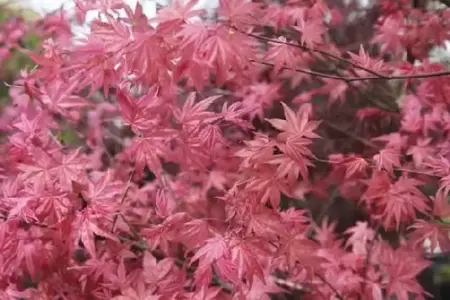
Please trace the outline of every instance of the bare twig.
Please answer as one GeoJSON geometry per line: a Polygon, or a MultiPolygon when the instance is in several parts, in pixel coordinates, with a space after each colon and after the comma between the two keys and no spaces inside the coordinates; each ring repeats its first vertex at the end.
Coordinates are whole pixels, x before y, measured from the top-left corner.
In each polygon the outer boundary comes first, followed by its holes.
{"type": "MultiPolygon", "coordinates": [[[[404,75],[385,75],[363,66],[357,63],[339,56],[320,49],[314,49],[304,45],[281,41],[252,33],[245,32],[234,26],[229,26],[234,30],[246,35],[266,42],[286,45],[304,50],[313,53],[318,53],[324,56],[329,57],[335,60],[343,62],[352,66],[355,68],[365,71],[373,75],[374,76],[347,77],[339,76],[303,69],[292,69],[292,70],[315,76],[347,81],[349,82],[354,81],[377,80],[403,80],[425,78],[448,76],[450,75],[450,71],[445,71],[435,72],[404,75]]],[[[269,63],[258,61],[252,61],[268,65],[273,65],[269,63]]]]}
{"type": "Polygon", "coordinates": [[[330,122],[325,120],[323,123],[324,124],[332,129],[348,136],[355,140],[356,140],[367,146],[376,150],[380,150],[380,147],[379,147],[370,141],[355,134],[343,129],[336,125],[330,122]]]}
{"type": "MultiPolygon", "coordinates": [[[[324,218],[329,211],[330,209],[335,203],[339,195],[339,189],[336,187],[334,187],[329,199],[327,203],[323,206],[316,219],[315,223],[319,225],[320,226],[324,218]]],[[[314,226],[311,226],[308,230],[306,234],[307,238],[312,238],[314,233],[314,226]]]]}
{"type": "Polygon", "coordinates": [[[329,287],[334,293],[336,297],[340,300],[344,300],[343,296],[342,296],[336,288],[330,283],[321,275],[317,273],[315,273],[316,278],[317,277],[329,287]]]}
{"type": "Polygon", "coordinates": [[[242,31],[235,27],[231,27],[235,30],[251,37],[271,43],[282,44],[301,49],[310,52],[314,52],[331,58],[345,63],[351,65],[356,68],[363,70],[377,77],[386,79],[390,77],[385,75],[379,73],[375,71],[360,65],[350,60],[341,57],[323,50],[310,48],[305,45],[291,43],[273,39],[258,35],[251,33],[247,33],[242,31]]]}
{"type": "MultiPolygon", "coordinates": [[[[127,195],[131,185],[132,178],[134,175],[135,171],[135,167],[133,167],[125,190],[120,202],[120,205],[122,205],[127,195]]],[[[117,222],[119,215],[122,215],[120,212],[119,213],[115,215],[113,220],[111,232],[114,232],[115,226],[117,222]]],[[[122,216],[122,217],[126,223],[127,222],[126,219],[122,216]]],[[[128,222],[127,225],[129,225],[128,222]]],[[[132,229],[131,227],[130,229],[132,229]]]]}
{"type": "MultiPolygon", "coordinates": [[[[363,81],[370,80],[403,80],[424,78],[428,78],[448,76],[450,75],[450,71],[446,71],[427,73],[423,73],[407,75],[394,75],[386,77],[371,76],[353,77],[348,77],[335,75],[314,71],[310,69],[294,68],[284,66],[280,68],[282,69],[290,70],[318,77],[339,80],[347,82],[363,81]]],[[[267,62],[250,59],[251,62],[273,67],[275,66],[274,64],[267,62]]]]}
{"type": "Polygon", "coordinates": [[[362,296],[366,287],[366,284],[367,274],[370,262],[371,257],[375,243],[375,240],[378,234],[380,229],[380,225],[378,224],[375,230],[375,233],[374,238],[370,243],[368,248],[364,265],[361,292],[358,296],[358,300],[362,300],[362,296]]]}
{"type": "MultiPolygon", "coordinates": [[[[310,69],[296,68],[292,68],[284,66],[280,69],[290,70],[301,73],[307,74],[313,76],[324,78],[339,80],[348,82],[356,78],[350,77],[346,77],[319,72],[310,69]]],[[[275,65],[271,63],[263,61],[256,60],[250,59],[249,61],[253,63],[255,63],[272,67],[275,67],[275,65]]]]}

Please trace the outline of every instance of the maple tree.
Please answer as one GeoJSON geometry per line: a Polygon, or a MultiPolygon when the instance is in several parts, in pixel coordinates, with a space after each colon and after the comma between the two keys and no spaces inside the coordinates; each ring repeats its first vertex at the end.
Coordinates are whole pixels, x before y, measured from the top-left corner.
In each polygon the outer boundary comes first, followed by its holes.
{"type": "Polygon", "coordinates": [[[13,48],[28,56],[35,66],[23,69],[9,85],[9,102],[3,106],[0,118],[1,141],[0,146],[0,299],[115,299],[119,300],[156,299],[268,299],[275,294],[310,299],[424,299],[429,295],[416,278],[429,264],[429,251],[450,251],[448,195],[450,191],[450,101],[447,97],[450,74],[445,63],[431,60],[430,51],[444,44],[450,35],[450,9],[443,5],[426,5],[428,1],[381,0],[355,18],[354,2],[318,0],[261,1],[221,0],[214,15],[197,8],[197,0],[176,0],[149,19],[140,4],[130,7],[119,0],[107,1],[76,0],[74,17],[59,11],[33,23],[15,19],[17,29],[7,22],[0,36],[2,58],[13,48]],[[101,17],[89,23],[90,33],[74,37],[69,22],[84,22],[87,11],[98,10],[101,17]],[[44,41],[35,50],[27,49],[22,40],[28,30],[44,41]],[[363,27],[362,36],[345,34],[363,27]]]}

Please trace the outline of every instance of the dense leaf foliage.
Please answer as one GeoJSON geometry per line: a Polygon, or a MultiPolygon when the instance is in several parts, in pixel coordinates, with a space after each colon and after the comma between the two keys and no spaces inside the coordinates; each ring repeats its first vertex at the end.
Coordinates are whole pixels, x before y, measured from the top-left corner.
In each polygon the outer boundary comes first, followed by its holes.
{"type": "Polygon", "coordinates": [[[203,299],[270,299],[271,295],[293,295],[302,299],[423,299],[427,294],[416,278],[429,264],[427,254],[437,250],[450,251],[448,195],[450,191],[450,99],[450,72],[444,62],[430,61],[429,52],[450,38],[450,9],[404,0],[376,0],[375,17],[366,41],[356,38],[357,47],[342,39],[342,28],[352,28],[359,18],[347,12],[356,10],[338,1],[312,0],[269,1],[222,0],[214,15],[197,8],[197,1],[174,0],[153,18],[146,17],[140,4],[132,8],[119,1],[76,0],[76,21],[83,22],[88,11],[98,10],[101,17],[91,22],[89,34],[74,38],[70,28],[70,17],[59,11],[35,23],[9,21],[2,25],[0,59],[14,47],[29,56],[36,67],[22,69],[17,79],[10,83],[9,103],[3,108],[0,121],[2,136],[0,147],[0,299],[203,299]],[[44,40],[34,52],[21,43],[28,29],[44,40]]]}

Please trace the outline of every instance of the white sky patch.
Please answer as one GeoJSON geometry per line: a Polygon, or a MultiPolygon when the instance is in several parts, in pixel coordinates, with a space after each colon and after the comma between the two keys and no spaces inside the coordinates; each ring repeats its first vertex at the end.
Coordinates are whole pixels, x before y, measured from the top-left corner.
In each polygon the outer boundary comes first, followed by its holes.
{"type": "MultiPolygon", "coordinates": [[[[56,11],[62,7],[65,10],[72,11],[75,5],[73,0],[16,0],[24,6],[32,9],[36,12],[42,15],[56,11]]],[[[171,0],[124,0],[124,2],[134,9],[136,6],[137,2],[140,2],[143,8],[144,13],[147,17],[152,18],[156,16],[158,6],[166,6],[170,4],[171,0]]],[[[72,29],[75,37],[82,37],[89,33],[89,28],[88,24],[99,16],[99,12],[94,10],[88,12],[86,16],[86,24],[82,25],[74,25],[72,29]]],[[[219,0],[199,0],[195,8],[196,9],[200,9],[202,8],[208,11],[217,8],[219,4],[219,0]]]]}
{"type": "MultiPolygon", "coordinates": [[[[74,1],[70,0],[16,0],[25,6],[33,9],[42,15],[56,10],[60,8],[61,6],[69,10],[74,7],[74,1]]],[[[145,14],[149,17],[153,17],[156,13],[156,9],[157,5],[165,6],[172,2],[169,0],[139,0],[143,7],[145,14]]],[[[196,8],[212,9],[218,7],[219,0],[199,0],[196,8]]],[[[134,8],[138,0],[124,0],[124,2],[134,8]]]]}

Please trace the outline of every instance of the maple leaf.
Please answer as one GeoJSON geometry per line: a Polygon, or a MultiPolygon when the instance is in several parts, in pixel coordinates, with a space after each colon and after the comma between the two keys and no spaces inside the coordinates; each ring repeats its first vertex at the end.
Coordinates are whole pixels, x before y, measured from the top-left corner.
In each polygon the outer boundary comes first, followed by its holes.
{"type": "MultiPolygon", "coordinates": [[[[252,191],[259,192],[261,196],[261,203],[265,203],[270,202],[273,208],[278,208],[280,203],[281,194],[283,193],[288,194],[289,189],[287,183],[283,182],[283,181],[276,177],[272,177],[270,172],[267,171],[272,168],[266,168],[266,176],[255,177],[251,177],[246,184],[246,188],[252,191]]],[[[265,169],[261,168],[261,172],[265,169]]]]}
{"type": "Polygon", "coordinates": [[[423,163],[426,157],[429,157],[433,150],[429,145],[432,139],[428,138],[429,139],[422,139],[417,142],[417,143],[418,144],[413,146],[408,149],[407,154],[412,156],[414,163],[415,167],[420,167],[423,163]]]}
{"type": "Polygon", "coordinates": [[[375,232],[372,228],[368,227],[368,222],[361,222],[357,221],[355,226],[353,226],[345,231],[346,233],[350,235],[346,243],[347,246],[352,246],[352,251],[357,254],[363,255],[367,255],[367,245],[372,242],[375,237],[375,232]]]}
{"type": "Polygon", "coordinates": [[[251,120],[257,117],[263,121],[265,112],[273,106],[274,101],[280,97],[279,92],[280,87],[278,84],[260,83],[258,84],[254,84],[238,92],[238,96],[243,98],[242,102],[242,106],[246,109],[251,120]]]}
{"type": "Polygon", "coordinates": [[[105,284],[105,286],[118,287],[122,291],[127,290],[131,285],[134,278],[133,279],[133,274],[127,274],[127,272],[123,258],[118,264],[116,270],[116,272],[114,273],[107,274],[107,277],[108,283],[105,284]]]}
{"type": "MultiPolygon", "coordinates": [[[[357,55],[351,52],[348,52],[348,53],[353,61],[357,63],[358,65],[374,72],[376,72],[380,73],[388,70],[387,66],[386,65],[383,60],[375,60],[368,55],[362,45],[360,45],[360,47],[359,51],[357,55]]],[[[361,76],[367,76],[369,75],[367,71],[365,70],[359,70],[355,71],[361,76]]]]}
{"type": "Polygon", "coordinates": [[[236,26],[245,26],[254,22],[261,6],[261,4],[256,3],[248,2],[244,0],[219,0],[219,6],[218,13],[226,18],[232,24],[236,26]]]}
{"type": "Polygon", "coordinates": [[[76,112],[78,109],[87,107],[87,106],[91,105],[89,101],[79,96],[73,95],[78,87],[78,81],[74,77],[69,84],[67,84],[61,80],[55,80],[47,85],[41,86],[40,91],[40,100],[44,105],[48,106],[50,110],[61,114],[69,118],[74,120],[78,120],[79,116],[76,112]]]}
{"type": "Polygon", "coordinates": [[[405,136],[398,132],[393,132],[395,133],[392,133],[374,138],[373,140],[378,141],[386,142],[385,147],[386,149],[390,148],[395,150],[399,150],[399,151],[403,148],[406,143],[406,139],[407,139],[405,136]]]}
{"type": "MultiPolygon", "coordinates": [[[[302,160],[293,160],[289,154],[288,150],[285,154],[277,155],[268,161],[268,163],[278,165],[275,173],[277,178],[286,179],[288,184],[295,184],[300,174],[304,180],[308,180],[308,167],[313,167],[314,165],[311,161],[305,158],[302,160]]],[[[303,151],[303,153],[296,153],[298,154],[302,154],[306,157],[313,154],[309,151],[303,151]]],[[[281,150],[285,150],[284,146],[281,150]]]]}
{"type": "Polygon", "coordinates": [[[423,183],[415,179],[403,177],[392,184],[388,174],[384,171],[375,174],[369,182],[369,186],[363,198],[370,206],[373,202],[377,208],[378,213],[375,213],[375,218],[382,220],[383,224],[386,228],[394,228],[398,230],[400,225],[415,218],[417,212],[424,214],[428,214],[430,209],[428,206],[426,196],[417,188],[423,183]]]}
{"type": "Polygon", "coordinates": [[[165,218],[169,216],[173,212],[175,208],[175,204],[172,198],[170,198],[164,190],[159,190],[157,193],[155,207],[156,205],[156,212],[160,217],[165,218]]]}
{"type": "Polygon", "coordinates": [[[209,66],[206,62],[198,58],[194,57],[194,58],[182,61],[178,64],[176,69],[174,75],[175,80],[180,81],[183,79],[187,79],[188,81],[187,85],[191,86],[193,85],[196,89],[200,91],[204,90],[205,86],[209,81],[209,77],[210,73],[209,66]]]}
{"type": "Polygon", "coordinates": [[[341,80],[337,80],[332,78],[324,78],[323,80],[325,83],[317,93],[324,94],[328,96],[329,102],[329,106],[330,106],[338,102],[342,105],[344,103],[346,98],[345,97],[347,92],[349,88],[349,84],[346,82],[341,80]]]}
{"type": "Polygon", "coordinates": [[[120,242],[117,237],[102,229],[92,220],[86,212],[78,213],[73,223],[73,229],[78,233],[76,234],[77,238],[76,243],[78,243],[78,239],[82,242],[87,252],[92,258],[96,258],[97,254],[95,244],[95,239],[94,234],[98,236],[104,237],[116,242],[120,242]]]}
{"type": "Polygon", "coordinates": [[[19,163],[17,168],[22,171],[22,178],[25,180],[29,180],[37,191],[41,191],[45,189],[46,184],[49,182],[53,182],[53,173],[52,171],[55,166],[55,159],[49,154],[42,150],[38,148],[39,149],[33,149],[34,154],[35,152],[36,161],[28,163],[19,163]]]}
{"type": "Polygon", "coordinates": [[[20,250],[16,253],[19,264],[23,262],[25,264],[25,268],[34,279],[38,274],[38,270],[45,267],[45,265],[48,265],[48,261],[52,258],[51,253],[44,251],[44,244],[42,240],[29,241],[25,240],[20,240],[18,246],[20,250]]]}
{"type": "Polygon", "coordinates": [[[255,134],[255,138],[249,141],[244,141],[246,147],[243,148],[236,151],[235,156],[243,158],[243,160],[241,163],[241,168],[246,168],[253,165],[253,164],[262,163],[269,161],[273,158],[273,151],[275,144],[271,141],[267,135],[257,132],[255,134]]]}
{"type": "MultiPolygon", "coordinates": [[[[242,296],[246,299],[251,300],[270,300],[270,294],[282,293],[285,290],[269,279],[265,280],[258,278],[260,277],[255,277],[252,281],[250,288],[244,291],[245,296],[242,296]]],[[[265,274],[266,278],[270,276],[265,274]]]]}
{"type": "Polygon", "coordinates": [[[183,224],[183,229],[184,227],[183,234],[180,240],[189,248],[194,248],[201,247],[210,236],[210,231],[206,222],[200,219],[194,219],[183,224]]]}
{"type": "Polygon", "coordinates": [[[214,265],[214,269],[217,273],[219,277],[225,281],[230,283],[234,286],[238,285],[241,281],[238,272],[237,267],[229,257],[222,256],[222,257],[217,260],[214,265]]]}
{"type": "Polygon", "coordinates": [[[365,172],[369,166],[369,164],[364,158],[358,157],[352,157],[350,158],[344,162],[345,168],[346,166],[345,174],[345,178],[348,179],[352,177],[352,176],[356,174],[360,174],[365,172]]]}
{"type": "Polygon", "coordinates": [[[210,31],[208,38],[202,43],[197,51],[201,53],[201,57],[208,63],[214,72],[215,76],[215,80],[219,85],[224,84],[230,75],[230,71],[232,70],[237,73],[243,72],[244,68],[251,63],[250,59],[254,57],[252,49],[256,42],[248,36],[242,33],[234,31],[227,26],[221,25],[215,25],[210,31]]]}
{"type": "Polygon", "coordinates": [[[66,190],[71,191],[72,189],[72,182],[85,183],[85,165],[87,162],[86,158],[81,154],[81,150],[80,148],[74,151],[73,151],[67,155],[63,155],[61,159],[61,163],[53,169],[55,176],[59,177],[59,181],[62,187],[66,190]]]}
{"type": "Polygon", "coordinates": [[[333,246],[340,242],[337,238],[336,231],[337,222],[330,222],[326,216],[319,225],[313,225],[316,230],[316,235],[315,239],[319,242],[322,247],[327,248],[333,248],[333,246]]]}
{"type": "Polygon", "coordinates": [[[376,168],[379,171],[384,169],[390,173],[392,173],[395,167],[397,167],[397,168],[401,166],[400,161],[400,154],[398,150],[392,148],[388,148],[382,150],[377,154],[373,156],[373,161],[375,162],[376,168]]]}
{"type": "Polygon", "coordinates": [[[86,190],[82,190],[81,193],[84,198],[92,203],[108,202],[112,200],[119,195],[122,195],[124,188],[124,184],[117,180],[114,180],[112,171],[108,170],[107,172],[101,173],[95,178],[93,180],[89,180],[86,190]]]}
{"type": "Polygon", "coordinates": [[[248,222],[248,228],[246,232],[253,233],[257,236],[266,238],[267,239],[273,239],[277,237],[279,233],[281,220],[279,214],[275,213],[275,212],[264,207],[258,207],[250,210],[250,212],[246,212],[246,215],[248,215],[248,220],[246,217],[246,222],[248,222]]]}
{"type": "Polygon", "coordinates": [[[120,0],[75,0],[76,6],[77,8],[85,13],[90,10],[94,10],[97,9],[105,11],[110,10],[116,10],[124,7],[124,3],[120,0]]]}
{"type": "Polygon", "coordinates": [[[203,171],[207,170],[213,157],[214,142],[220,142],[220,133],[217,134],[217,127],[210,131],[207,127],[199,125],[187,126],[177,133],[175,140],[176,148],[171,159],[183,165],[198,168],[203,171]]]}
{"type": "Polygon", "coordinates": [[[170,271],[174,266],[174,262],[172,259],[168,258],[158,261],[156,259],[153,255],[148,252],[144,253],[143,266],[143,270],[146,282],[153,285],[157,286],[159,282],[169,275],[170,271]]]}
{"type": "Polygon", "coordinates": [[[390,297],[395,295],[399,300],[408,300],[411,294],[419,296],[423,294],[427,294],[416,280],[416,276],[423,270],[430,265],[430,262],[426,261],[404,249],[400,248],[401,249],[386,251],[383,257],[384,267],[388,276],[387,293],[390,297]]]}
{"type": "Polygon", "coordinates": [[[207,26],[203,23],[196,22],[194,23],[188,23],[183,25],[181,29],[176,35],[177,38],[181,38],[181,40],[185,48],[191,50],[192,45],[195,48],[199,47],[201,43],[207,39],[209,35],[209,30],[207,26]]]}
{"type": "Polygon", "coordinates": [[[436,195],[431,197],[433,201],[433,215],[434,215],[440,218],[444,219],[450,216],[450,204],[448,198],[448,192],[444,189],[440,188],[436,193],[436,195]]]}
{"type": "Polygon", "coordinates": [[[82,86],[90,86],[90,90],[89,97],[100,88],[103,88],[103,93],[106,98],[108,98],[110,89],[118,79],[119,73],[114,69],[113,60],[108,56],[106,48],[102,41],[94,36],[90,36],[84,43],[78,46],[74,56],[71,57],[70,64],[65,70],[71,70],[77,72],[84,70],[88,67],[89,71],[84,74],[83,78],[80,78],[79,85],[82,86]]]}
{"type": "Polygon", "coordinates": [[[277,255],[283,254],[286,261],[287,266],[290,268],[294,268],[297,263],[301,265],[305,269],[309,272],[314,272],[314,270],[320,267],[321,262],[323,262],[323,258],[319,257],[317,252],[320,248],[318,243],[305,237],[303,234],[299,234],[295,232],[284,232],[280,233],[283,241],[283,246],[277,250],[277,255]]]}
{"type": "MultiPolygon", "coordinates": [[[[43,133],[46,133],[46,128],[55,126],[56,127],[52,120],[49,119],[47,115],[42,112],[38,112],[35,116],[28,116],[23,113],[19,116],[19,120],[12,125],[12,126],[20,131],[20,133],[15,135],[11,136],[11,141],[17,145],[21,145],[25,147],[30,143],[33,144],[39,143],[38,140],[44,140],[43,133]]],[[[41,143],[43,144],[46,142],[42,141],[41,143]]]]}
{"type": "Polygon", "coordinates": [[[191,93],[186,100],[183,105],[181,109],[175,108],[174,115],[180,123],[185,124],[195,123],[200,121],[205,122],[212,122],[218,118],[215,113],[211,112],[205,111],[212,103],[221,97],[220,95],[216,96],[209,97],[200,101],[197,103],[195,103],[195,93],[191,93]]]}
{"type": "Polygon", "coordinates": [[[213,264],[217,260],[225,256],[229,256],[229,250],[228,245],[224,239],[219,236],[215,236],[206,240],[204,245],[200,248],[199,248],[195,254],[191,259],[191,264],[199,259],[200,263],[199,267],[205,266],[209,266],[213,264]]]}
{"type": "Polygon", "coordinates": [[[306,212],[305,210],[290,208],[288,209],[280,212],[281,217],[282,221],[288,224],[290,224],[296,227],[304,225],[308,223],[309,223],[309,219],[306,216],[306,212]]]}
{"type": "Polygon", "coordinates": [[[380,43],[382,46],[382,51],[386,51],[390,50],[397,54],[404,49],[402,38],[402,34],[404,31],[403,20],[397,15],[391,15],[379,26],[377,34],[373,37],[372,41],[375,43],[380,43]]]}
{"type": "Polygon", "coordinates": [[[410,234],[411,239],[413,240],[415,245],[417,245],[421,248],[426,240],[430,240],[429,252],[434,253],[437,251],[448,251],[450,248],[450,239],[448,235],[449,229],[450,231],[450,226],[446,224],[436,222],[432,223],[419,219],[415,221],[415,223],[408,228],[414,231],[410,234]]]}
{"type": "Polygon", "coordinates": [[[265,59],[274,62],[274,69],[273,71],[276,75],[283,67],[294,68],[296,67],[296,63],[301,53],[298,49],[289,45],[286,37],[279,37],[275,40],[278,42],[270,42],[270,47],[266,55],[265,54],[265,59]]]}
{"type": "Polygon", "coordinates": [[[268,119],[267,121],[276,128],[282,131],[276,138],[282,143],[279,146],[280,150],[298,164],[300,173],[304,179],[307,178],[307,166],[313,165],[309,159],[315,157],[307,147],[312,143],[311,139],[320,137],[313,131],[318,127],[320,123],[316,121],[309,121],[306,115],[300,112],[296,114],[293,110],[289,108],[286,104],[282,103],[286,120],[278,119],[268,119]]]}
{"type": "Polygon", "coordinates": [[[134,139],[128,150],[133,160],[136,164],[136,170],[141,173],[145,166],[148,166],[150,170],[156,174],[160,173],[162,167],[160,157],[164,157],[164,156],[168,151],[167,146],[163,139],[153,135],[147,133],[147,136],[142,137],[138,137],[134,139]]]}
{"type": "MultiPolygon", "coordinates": [[[[233,263],[236,267],[239,278],[250,278],[251,281],[256,277],[265,282],[265,277],[263,268],[261,264],[258,259],[257,249],[265,249],[262,246],[263,241],[257,241],[259,240],[251,241],[243,241],[236,239],[230,242],[230,258],[233,263]]],[[[249,282],[252,284],[252,281],[249,282]]]]}
{"type": "Polygon", "coordinates": [[[211,300],[218,299],[222,290],[220,287],[208,287],[202,286],[200,290],[189,294],[189,299],[198,300],[211,300]]]}
{"type": "Polygon", "coordinates": [[[300,18],[299,26],[293,26],[293,28],[301,32],[301,43],[310,46],[308,47],[313,47],[317,45],[322,43],[323,39],[322,40],[322,36],[326,31],[326,29],[321,21],[317,20],[311,20],[305,21],[304,18],[300,18]]]}
{"type": "Polygon", "coordinates": [[[280,140],[287,140],[291,137],[299,138],[304,137],[310,139],[316,138],[320,137],[315,133],[313,131],[319,126],[320,122],[316,121],[309,121],[307,117],[303,114],[301,112],[296,114],[291,108],[282,102],[284,113],[286,120],[278,119],[268,119],[267,121],[273,126],[279,130],[284,132],[280,134],[280,140]]]}
{"type": "Polygon", "coordinates": [[[187,1],[181,0],[176,0],[172,2],[170,7],[166,7],[160,10],[159,11],[156,20],[162,22],[178,21],[182,22],[186,22],[190,19],[194,17],[203,15],[205,11],[202,9],[192,10],[198,2],[198,0],[190,0],[185,3],[187,1]]]}
{"type": "Polygon", "coordinates": [[[433,174],[440,177],[445,177],[450,174],[450,161],[444,157],[443,156],[439,156],[435,158],[427,158],[424,164],[427,167],[431,169],[432,173],[433,174]]]}
{"type": "Polygon", "coordinates": [[[17,185],[17,181],[10,181],[2,185],[3,189],[4,188],[2,200],[9,211],[8,214],[8,218],[11,219],[17,218],[31,224],[35,222],[39,223],[39,219],[37,216],[34,208],[37,207],[38,202],[38,198],[25,190],[20,189],[17,185]]]}
{"type": "Polygon", "coordinates": [[[138,130],[145,130],[157,124],[158,120],[153,119],[148,116],[151,106],[148,105],[148,101],[144,101],[151,97],[157,100],[155,105],[158,105],[158,101],[156,95],[157,91],[155,90],[149,92],[147,97],[145,99],[144,97],[137,101],[131,97],[128,93],[119,89],[117,92],[116,98],[119,105],[121,114],[126,124],[131,125],[133,129],[138,130]]]}
{"type": "Polygon", "coordinates": [[[130,287],[131,288],[127,288],[122,291],[122,295],[119,295],[112,298],[112,300],[161,300],[163,296],[161,295],[155,295],[150,291],[143,289],[145,290],[135,290],[134,288],[130,287]]]}
{"type": "Polygon", "coordinates": [[[46,223],[50,225],[56,224],[64,220],[70,212],[73,206],[72,205],[69,193],[55,188],[51,188],[40,195],[39,201],[40,205],[36,210],[41,220],[46,219],[46,223]]]}

